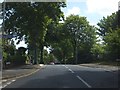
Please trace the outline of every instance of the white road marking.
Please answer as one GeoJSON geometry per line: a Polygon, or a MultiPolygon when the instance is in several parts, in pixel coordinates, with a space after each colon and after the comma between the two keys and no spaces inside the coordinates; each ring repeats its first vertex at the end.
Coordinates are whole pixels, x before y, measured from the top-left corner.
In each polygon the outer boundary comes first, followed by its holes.
{"type": "Polygon", "coordinates": [[[2,82],[6,82],[8,80],[2,80],[2,82]]]}
{"type": "MultiPolygon", "coordinates": [[[[112,70],[104,69],[103,70],[108,72],[112,72],[112,70]]],[[[102,69],[102,68],[101,67],[101,69],[102,69]]]]}
{"type": "Polygon", "coordinates": [[[71,71],[73,73],[75,72],[70,69],[67,70],[71,71]]]}
{"type": "Polygon", "coordinates": [[[1,87],[4,88],[8,85],[7,84],[3,86],[1,87]]]}
{"type": "MultiPolygon", "coordinates": [[[[39,70],[35,70],[34,72],[24,75],[16,77],[14,78],[18,79],[19,78],[28,76],[40,70],[38,69],[39,70]]],[[[8,85],[17,80],[13,80],[9,79],[7,80],[1,80],[5,82],[6,81],[11,80],[11,82],[9,82],[5,85],[1,87],[4,88],[8,85]]],[[[44,66],[45,66],[45,65],[44,64],[44,66]]]]}
{"type": "Polygon", "coordinates": [[[17,80],[12,80],[12,82],[13,82],[17,80]]]}
{"type": "MultiPolygon", "coordinates": [[[[9,82],[8,82],[3,86],[1,87],[4,88],[8,85],[17,80],[14,80],[16,79],[12,80],[9,82]]],[[[6,80],[5,80],[3,81],[8,81],[6,80]]]]}
{"type": "Polygon", "coordinates": [[[40,70],[38,69],[36,70],[31,73],[24,75],[24,74],[20,76],[16,77],[16,79],[24,77],[31,75],[36,72],[40,70]]]}
{"type": "Polygon", "coordinates": [[[88,83],[83,80],[80,76],[75,76],[84,83],[87,87],[92,88],[88,83]]]}
{"type": "Polygon", "coordinates": [[[65,68],[68,68],[66,65],[65,68]]]}
{"type": "Polygon", "coordinates": [[[11,84],[13,82],[8,82],[7,85],[11,84]]]}

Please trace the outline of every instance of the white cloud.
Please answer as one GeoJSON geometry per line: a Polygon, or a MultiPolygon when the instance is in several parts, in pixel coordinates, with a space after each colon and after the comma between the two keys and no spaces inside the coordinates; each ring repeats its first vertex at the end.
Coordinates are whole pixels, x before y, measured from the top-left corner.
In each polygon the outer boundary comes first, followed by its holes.
{"type": "Polygon", "coordinates": [[[80,8],[78,7],[73,7],[72,9],[68,9],[67,14],[66,12],[66,16],[68,16],[72,14],[77,15],[81,14],[80,13],[80,8]]]}
{"type": "Polygon", "coordinates": [[[15,38],[13,38],[14,43],[16,47],[17,50],[19,47],[23,47],[27,48],[27,43],[26,45],[24,40],[22,40],[19,44],[15,44],[18,42],[18,38],[16,41],[15,38]]]}
{"type": "Polygon", "coordinates": [[[67,0],[67,2],[85,2],[87,0],[67,0]]]}
{"type": "Polygon", "coordinates": [[[119,0],[87,0],[86,2],[88,10],[88,13],[97,13],[103,16],[109,15],[114,12],[118,10],[118,4],[119,0]]]}
{"type": "Polygon", "coordinates": [[[16,46],[17,50],[19,47],[23,47],[27,48],[27,44],[26,46],[25,41],[21,41],[18,45],[17,43],[16,46]]]}
{"type": "Polygon", "coordinates": [[[0,0],[0,4],[1,3],[5,0],[0,0]]]}

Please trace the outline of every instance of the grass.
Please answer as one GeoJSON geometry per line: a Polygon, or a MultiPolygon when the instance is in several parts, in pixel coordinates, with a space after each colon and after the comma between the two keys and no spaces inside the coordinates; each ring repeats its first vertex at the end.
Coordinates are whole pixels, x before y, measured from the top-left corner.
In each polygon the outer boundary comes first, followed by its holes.
{"type": "Polygon", "coordinates": [[[105,65],[116,66],[120,66],[120,60],[119,62],[115,61],[107,61],[109,60],[103,61],[98,60],[96,61],[91,62],[94,63],[101,65],[105,65]]]}

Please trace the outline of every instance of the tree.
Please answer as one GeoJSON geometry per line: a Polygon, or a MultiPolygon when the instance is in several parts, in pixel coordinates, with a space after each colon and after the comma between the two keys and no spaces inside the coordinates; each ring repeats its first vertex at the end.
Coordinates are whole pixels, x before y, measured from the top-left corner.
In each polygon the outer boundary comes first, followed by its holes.
{"type": "Polygon", "coordinates": [[[26,55],[25,54],[26,48],[23,47],[19,47],[18,49],[18,53],[22,56],[26,55]]]}
{"type": "MultiPolygon", "coordinates": [[[[96,37],[95,34],[96,36],[95,30],[96,32],[96,28],[94,26],[90,26],[88,21],[87,21],[86,17],[81,17],[77,15],[70,15],[70,16],[66,18],[65,22],[64,27],[66,34],[69,38],[73,49],[73,52],[74,60],[77,60],[73,63],[77,63],[78,62],[78,58],[79,58],[81,57],[77,57],[82,55],[81,54],[80,52],[81,52],[83,53],[84,51],[84,55],[87,54],[87,56],[91,56],[89,54],[93,45],[95,42],[96,37]],[[79,49],[79,53],[78,51],[79,49]]],[[[82,56],[84,57],[84,59],[83,57],[84,61],[86,56],[82,56]]],[[[82,59],[79,59],[79,64],[80,62],[80,60],[82,59]]]]}
{"type": "Polygon", "coordinates": [[[103,43],[105,46],[105,54],[107,55],[106,59],[114,61],[119,58],[120,58],[119,55],[119,50],[120,52],[119,47],[120,47],[119,44],[120,46],[119,39],[119,35],[120,37],[119,31],[119,27],[118,20],[119,16],[118,18],[119,12],[115,12],[117,13],[112,13],[112,15],[105,17],[107,18],[103,17],[103,19],[98,23],[99,29],[99,35],[102,36],[104,43],[103,43]]]}
{"type": "Polygon", "coordinates": [[[9,43],[4,45],[4,49],[2,50],[3,54],[3,62],[5,66],[6,64],[6,62],[12,62],[13,58],[14,54],[15,56],[15,51],[16,49],[14,43],[13,45],[13,41],[12,40],[10,44],[10,41],[9,43]]]}
{"type": "Polygon", "coordinates": [[[96,60],[102,60],[104,58],[105,50],[104,48],[106,47],[102,44],[96,43],[95,43],[91,49],[91,53],[93,54],[93,59],[96,60]]]}
{"type": "Polygon", "coordinates": [[[108,33],[112,31],[112,30],[116,30],[118,26],[118,18],[117,14],[119,13],[115,12],[117,13],[112,13],[112,15],[105,17],[107,18],[103,17],[103,20],[102,18],[98,24],[97,24],[100,28],[98,30],[98,34],[102,36],[102,37],[104,41],[104,36],[108,35],[106,34],[108,33]]]}
{"type": "Polygon", "coordinates": [[[118,29],[114,31],[113,31],[106,36],[105,39],[107,43],[106,46],[106,51],[108,51],[108,54],[110,58],[108,59],[113,60],[120,59],[120,28],[118,29]]]}
{"type": "Polygon", "coordinates": [[[46,3],[40,3],[36,2],[32,3],[29,2],[25,3],[6,3],[6,9],[5,20],[6,30],[5,28],[7,34],[12,34],[12,35],[16,34],[16,39],[19,39],[18,43],[25,38],[25,40],[28,45],[28,50],[30,50],[30,52],[34,52],[34,61],[36,65],[37,61],[37,49],[41,51],[39,52],[41,57],[41,63],[43,63],[43,50],[45,41],[45,37],[48,30],[47,26],[53,21],[54,23],[58,23],[59,19],[60,21],[62,17],[63,19],[63,12],[61,11],[61,7],[65,7],[65,3],[64,2],[46,3]]]}
{"type": "Polygon", "coordinates": [[[81,17],[77,15],[72,15],[70,16],[66,19],[64,23],[58,23],[60,24],[56,25],[56,29],[53,33],[53,31],[50,32],[49,30],[48,32],[46,36],[47,36],[46,41],[48,40],[49,47],[50,45],[52,49],[51,51],[58,60],[63,63],[77,63],[86,62],[90,60],[90,57],[92,57],[92,53],[91,52],[93,45],[96,41],[96,27],[92,26],[91,27],[85,17],[81,17]],[[77,61],[74,60],[78,59],[77,60],[77,61]],[[86,58],[87,57],[89,58],[86,58]]]}

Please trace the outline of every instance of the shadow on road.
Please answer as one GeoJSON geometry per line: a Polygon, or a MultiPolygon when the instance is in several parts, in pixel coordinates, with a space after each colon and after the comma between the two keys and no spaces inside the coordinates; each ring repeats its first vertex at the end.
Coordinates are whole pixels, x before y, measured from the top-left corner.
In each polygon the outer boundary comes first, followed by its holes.
{"type": "Polygon", "coordinates": [[[15,88],[88,88],[85,84],[76,77],[76,75],[78,75],[88,83],[93,87],[91,88],[117,88],[118,86],[118,74],[114,74],[109,72],[101,71],[87,71],[82,70],[78,70],[74,71],[76,73],[73,73],[69,72],[71,71],[67,71],[64,73],[60,74],[56,74],[51,71],[49,74],[51,75],[46,75],[46,76],[39,74],[42,72],[40,71],[31,76],[29,76],[25,78],[26,77],[17,80],[17,81],[12,83],[12,84],[7,86],[6,88],[12,88],[10,87],[15,88]]]}

